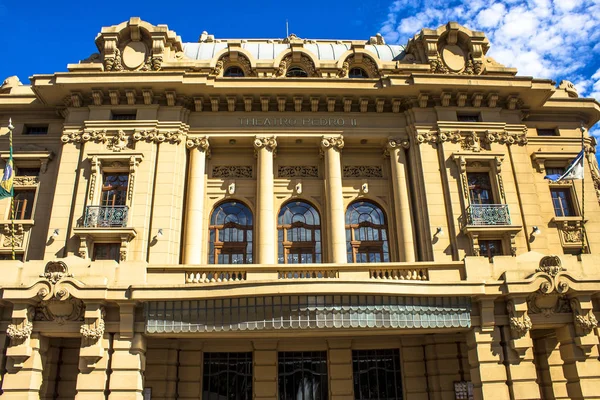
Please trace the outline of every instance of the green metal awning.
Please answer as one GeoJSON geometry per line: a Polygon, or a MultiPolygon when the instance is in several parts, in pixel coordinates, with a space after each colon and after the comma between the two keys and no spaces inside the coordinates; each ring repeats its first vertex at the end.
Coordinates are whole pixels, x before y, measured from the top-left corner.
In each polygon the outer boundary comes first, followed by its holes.
{"type": "Polygon", "coordinates": [[[146,334],[211,332],[228,331],[268,331],[272,330],[370,328],[394,329],[443,328],[469,328],[471,324],[471,300],[467,297],[418,297],[369,295],[301,296],[270,296],[176,301],[151,301],[144,304],[146,334]]]}

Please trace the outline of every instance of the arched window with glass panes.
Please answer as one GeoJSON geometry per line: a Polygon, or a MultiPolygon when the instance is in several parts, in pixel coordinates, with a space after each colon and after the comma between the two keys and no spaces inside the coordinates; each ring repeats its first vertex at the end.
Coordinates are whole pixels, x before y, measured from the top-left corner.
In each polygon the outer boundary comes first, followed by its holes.
{"type": "Polygon", "coordinates": [[[278,262],[282,264],[291,264],[322,263],[321,232],[320,217],[318,211],[309,203],[302,201],[291,201],[282,206],[278,218],[278,262]]]}
{"type": "Polygon", "coordinates": [[[346,227],[347,259],[349,263],[390,262],[389,255],[388,230],[385,215],[382,209],[372,201],[357,201],[350,204],[347,209],[345,219],[346,227]]]}
{"type": "Polygon", "coordinates": [[[211,216],[209,230],[209,249],[208,264],[251,264],[253,261],[253,218],[250,209],[245,205],[238,201],[229,201],[220,204],[213,211],[211,216]]]}

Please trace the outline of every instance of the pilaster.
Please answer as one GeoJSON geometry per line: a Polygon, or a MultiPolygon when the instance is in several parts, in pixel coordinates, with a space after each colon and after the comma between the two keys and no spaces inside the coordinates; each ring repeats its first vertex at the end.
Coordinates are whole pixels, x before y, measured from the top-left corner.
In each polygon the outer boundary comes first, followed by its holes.
{"type": "Polygon", "coordinates": [[[131,338],[122,338],[120,334],[115,334],[113,342],[113,353],[111,365],[112,371],[109,388],[110,392],[108,400],[130,400],[132,399],[143,400],[143,380],[145,368],[146,356],[146,338],[141,334],[137,333],[131,338]]]}
{"type": "Polygon", "coordinates": [[[600,364],[598,361],[598,350],[597,345],[586,347],[582,347],[578,344],[580,337],[578,337],[574,324],[568,324],[556,330],[557,337],[560,344],[560,352],[563,363],[563,368],[564,374],[567,380],[567,390],[569,398],[574,400],[587,399],[596,399],[600,398],[600,392],[598,389],[600,386],[600,364]]]}
{"type": "Polygon", "coordinates": [[[40,390],[43,379],[43,370],[45,354],[48,349],[48,338],[42,336],[38,333],[31,333],[28,341],[30,350],[28,358],[15,358],[11,351],[13,348],[12,346],[7,349],[7,356],[8,360],[2,388],[6,398],[24,400],[39,400],[40,396],[40,390]]]}
{"type": "Polygon", "coordinates": [[[345,213],[343,201],[342,179],[341,156],[341,152],[344,146],[344,141],[342,136],[337,137],[323,137],[321,141],[321,149],[324,154],[325,160],[325,191],[328,208],[327,213],[329,248],[330,252],[329,261],[338,264],[347,264],[345,224],[345,213]]]}
{"type": "Polygon", "coordinates": [[[328,359],[330,400],[354,400],[353,385],[353,374],[352,351],[351,340],[347,339],[337,339],[333,340],[328,340],[328,359]]]}
{"type": "Polygon", "coordinates": [[[256,341],[252,343],[254,347],[253,362],[253,383],[254,399],[275,400],[278,398],[278,385],[277,378],[278,374],[277,367],[277,341],[256,341]]]}

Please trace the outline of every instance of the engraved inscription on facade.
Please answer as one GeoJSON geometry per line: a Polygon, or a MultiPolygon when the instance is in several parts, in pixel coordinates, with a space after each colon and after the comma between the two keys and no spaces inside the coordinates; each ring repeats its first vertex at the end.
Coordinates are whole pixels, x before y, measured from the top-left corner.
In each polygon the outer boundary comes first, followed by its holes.
{"type": "Polygon", "coordinates": [[[318,166],[278,166],[278,177],[283,178],[294,178],[299,177],[318,178],[318,166]]]}
{"type": "Polygon", "coordinates": [[[343,176],[346,178],[383,178],[383,171],[381,166],[344,166],[343,171],[343,176]]]}
{"type": "Polygon", "coordinates": [[[212,178],[253,178],[253,166],[214,166],[212,170],[212,178]]]}

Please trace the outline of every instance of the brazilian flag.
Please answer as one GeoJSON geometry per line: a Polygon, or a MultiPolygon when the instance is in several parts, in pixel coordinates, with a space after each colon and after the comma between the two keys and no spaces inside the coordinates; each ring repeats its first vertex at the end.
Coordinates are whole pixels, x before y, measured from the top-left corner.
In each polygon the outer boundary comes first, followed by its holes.
{"type": "Polygon", "coordinates": [[[7,161],[2,179],[0,182],[0,199],[11,197],[11,199],[14,195],[13,182],[14,177],[13,158],[12,147],[11,145],[10,150],[9,160],[7,161]]]}

